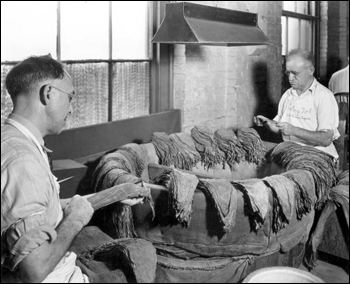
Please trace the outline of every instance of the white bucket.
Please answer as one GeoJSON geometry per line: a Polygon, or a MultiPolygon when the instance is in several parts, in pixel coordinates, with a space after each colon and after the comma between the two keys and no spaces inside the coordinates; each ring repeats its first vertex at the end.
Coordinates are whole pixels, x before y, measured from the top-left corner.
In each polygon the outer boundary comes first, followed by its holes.
{"type": "Polygon", "coordinates": [[[294,268],[277,266],[275,267],[271,267],[259,269],[249,274],[241,283],[326,283],[318,277],[313,275],[309,272],[294,268]]]}

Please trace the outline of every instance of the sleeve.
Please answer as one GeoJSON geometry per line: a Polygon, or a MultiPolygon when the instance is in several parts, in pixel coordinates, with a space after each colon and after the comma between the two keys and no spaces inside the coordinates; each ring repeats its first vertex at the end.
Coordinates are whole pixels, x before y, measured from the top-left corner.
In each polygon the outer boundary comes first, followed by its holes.
{"type": "Polygon", "coordinates": [[[38,247],[47,242],[51,242],[56,238],[55,225],[57,219],[51,207],[54,192],[47,171],[43,166],[38,156],[26,153],[15,153],[12,159],[7,159],[6,164],[1,170],[1,187],[2,193],[1,212],[1,238],[2,248],[1,257],[2,265],[12,270],[29,254],[38,247]]]}
{"type": "Polygon", "coordinates": [[[7,245],[7,252],[2,257],[2,265],[12,271],[14,271],[18,264],[29,254],[36,249],[42,245],[47,242],[53,242],[57,238],[57,234],[53,227],[46,223],[46,217],[44,213],[40,213],[38,214],[34,214],[18,221],[10,226],[3,235],[2,238],[4,238],[7,245]]]}
{"type": "Polygon", "coordinates": [[[339,114],[338,105],[336,101],[332,92],[323,92],[317,95],[318,99],[317,106],[317,118],[318,124],[317,131],[325,131],[329,130],[333,132],[333,140],[336,140],[340,135],[338,130],[339,120],[339,114]]]}

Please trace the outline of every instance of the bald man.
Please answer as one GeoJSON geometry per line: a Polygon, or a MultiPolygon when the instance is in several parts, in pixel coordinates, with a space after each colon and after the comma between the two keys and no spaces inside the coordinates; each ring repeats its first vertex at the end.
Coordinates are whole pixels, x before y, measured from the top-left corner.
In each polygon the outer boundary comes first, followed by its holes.
{"type": "Polygon", "coordinates": [[[260,115],[255,118],[255,122],[259,125],[264,124],[270,130],[275,133],[281,133],[284,141],[292,141],[301,145],[309,145],[327,153],[337,160],[339,156],[333,143],[339,136],[338,128],[339,120],[337,103],[332,92],[317,81],[314,77],[314,60],[312,54],[305,50],[297,49],[291,51],[287,56],[285,73],[288,77],[291,88],[284,93],[279,103],[277,116],[272,121],[260,115]]]}

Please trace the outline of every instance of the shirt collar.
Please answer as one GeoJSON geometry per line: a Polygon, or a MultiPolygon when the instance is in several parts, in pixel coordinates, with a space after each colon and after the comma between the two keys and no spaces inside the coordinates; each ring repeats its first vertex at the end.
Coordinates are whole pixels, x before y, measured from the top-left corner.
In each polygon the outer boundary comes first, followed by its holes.
{"type": "Polygon", "coordinates": [[[312,93],[310,94],[315,94],[317,83],[318,85],[318,81],[314,78],[312,83],[308,90],[312,93]]]}
{"type": "MultiPolygon", "coordinates": [[[[17,114],[11,113],[8,118],[13,120],[19,123],[30,131],[37,140],[42,147],[44,147],[44,140],[38,128],[28,120],[21,116],[17,114]]],[[[45,148],[47,149],[46,146],[45,148]]],[[[51,151],[50,149],[49,151],[51,151]]]]}
{"type": "MultiPolygon", "coordinates": [[[[311,95],[315,94],[316,87],[318,83],[318,82],[315,77],[312,83],[308,89],[301,94],[301,96],[304,96],[309,94],[311,95]]],[[[299,97],[299,94],[298,96],[297,91],[292,88],[291,87],[290,92],[291,94],[299,97]]]]}

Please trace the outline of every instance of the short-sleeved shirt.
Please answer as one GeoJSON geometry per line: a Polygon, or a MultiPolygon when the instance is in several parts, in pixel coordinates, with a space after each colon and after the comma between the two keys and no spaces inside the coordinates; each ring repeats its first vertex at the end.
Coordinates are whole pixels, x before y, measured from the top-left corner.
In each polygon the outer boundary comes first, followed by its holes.
{"type": "MultiPolygon", "coordinates": [[[[1,251],[2,265],[13,272],[19,263],[30,253],[44,243],[54,241],[57,236],[55,229],[63,219],[63,212],[60,204],[59,191],[59,186],[56,178],[51,172],[48,160],[43,148],[44,141],[38,129],[26,119],[12,113],[1,128],[1,251]]],[[[76,254],[68,252],[52,272],[44,281],[55,282],[70,282],[74,281],[81,282],[83,278],[82,272],[75,264],[76,254]]]]}
{"type": "Polygon", "coordinates": [[[349,64],[348,66],[334,73],[331,78],[329,82],[329,88],[334,94],[344,92],[349,92],[349,64]]]}
{"type": "MultiPolygon", "coordinates": [[[[296,127],[299,127],[311,131],[325,131],[329,130],[333,132],[333,140],[336,140],[340,135],[338,129],[339,120],[338,107],[337,103],[332,92],[314,79],[314,80],[310,87],[303,93],[299,96],[296,91],[291,88],[284,93],[279,103],[278,113],[274,120],[280,122],[286,122],[296,127]]],[[[329,154],[336,159],[339,157],[337,152],[333,143],[326,147],[318,146],[314,147],[329,154]]],[[[292,141],[303,145],[307,145],[307,142],[297,137],[283,135],[283,141],[292,141]]]]}

